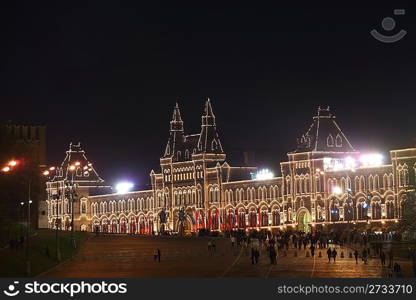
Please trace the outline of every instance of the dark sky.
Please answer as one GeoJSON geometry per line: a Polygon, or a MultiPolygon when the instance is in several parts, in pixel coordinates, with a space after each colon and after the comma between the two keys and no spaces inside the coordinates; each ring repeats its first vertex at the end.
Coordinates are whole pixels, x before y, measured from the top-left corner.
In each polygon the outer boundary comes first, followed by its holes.
{"type": "Polygon", "coordinates": [[[48,126],[48,159],[51,164],[60,163],[70,141],[81,141],[100,174],[111,183],[123,178],[130,178],[139,186],[147,184],[150,169],[159,170],[159,159],[165,148],[173,105],[179,101],[187,133],[198,133],[205,99],[211,97],[222,142],[232,164],[239,164],[244,150],[256,151],[259,165],[275,168],[295,146],[297,137],[306,131],[319,105],[330,105],[342,129],[357,149],[386,151],[415,144],[416,72],[416,12],[408,1],[375,2],[365,8],[365,0],[357,3],[335,1],[332,6],[297,2],[287,7],[275,0],[274,5],[263,2],[223,2],[201,1],[183,2],[131,1],[58,1],[50,5],[36,1],[3,1],[1,9],[1,29],[2,33],[0,81],[0,121],[12,120],[17,123],[38,123],[48,126]],[[393,34],[404,28],[408,33],[404,39],[394,44],[384,44],[372,38],[369,33],[373,27],[385,34],[380,21],[389,15],[397,21],[393,34]],[[406,8],[406,16],[393,16],[394,8],[406,8]]]}

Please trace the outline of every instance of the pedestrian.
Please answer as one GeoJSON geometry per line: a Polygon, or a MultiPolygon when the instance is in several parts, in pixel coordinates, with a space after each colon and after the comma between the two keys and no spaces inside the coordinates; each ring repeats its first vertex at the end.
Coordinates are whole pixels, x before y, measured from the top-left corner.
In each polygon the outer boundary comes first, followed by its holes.
{"type": "Polygon", "coordinates": [[[335,264],[336,261],[337,253],[337,252],[335,248],[334,248],[332,252],[332,256],[335,264]]]}
{"type": "Polygon", "coordinates": [[[216,244],[215,240],[212,240],[212,251],[214,255],[216,252],[216,244]]]}
{"type": "Polygon", "coordinates": [[[157,250],[157,257],[159,263],[161,260],[161,252],[159,248],[157,250]]]}
{"type": "Polygon", "coordinates": [[[358,263],[358,258],[359,254],[357,250],[354,251],[354,255],[356,263],[357,265],[358,263]]]}
{"type": "Polygon", "coordinates": [[[332,255],[332,251],[331,248],[328,248],[327,252],[328,262],[332,261],[331,260],[332,255]]]}
{"type": "Polygon", "coordinates": [[[315,248],[314,244],[311,244],[310,249],[312,258],[313,257],[314,257],[315,252],[315,248]]]}
{"type": "Polygon", "coordinates": [[[253,265],[255,262],[255,250],[252,246],[251,251],[251,261],[253,265]]]}
{"type": "Polygon", "coordinates": [[[365,265],[366,263],[367,265],[367,254],[368,256],[367,251],[365,248],[362,253],[362,259],[365,265]]]}
{"type": "Polygon", "coordinates": [[[397,262],[395,263],[394,264],[394,270],[393,268],[395,276],[396,277],[402,277],[401,271],[401,267],[397,262]]]}
{"type": "Polygon", "coordinates": [[[384,251],[381,250],[380,255],[381,264],[384,268],[386,261],[386,256],[384,252],[384,251]]]}
{"type": "Polygon", "coordinates": [[[389,254],[388,252],[389,258],[389,268],[393,268],[393,262],[394,256],[393,249],[390,249],[389,254]]]}
{"type": "Polygon", "coordinates": [[[212,244],[210,240],[209,240],[207,244],[208,246],[208,251],[209,255],[211,255],[212,249],[212,244]]]}
{"type": "Polygon", "coordinates": [[[268,246],[269,257],[270,259],[270,264],[274,264],[273,253],[273,248],[272,246],[268,246]]]}
{"type": "Polygon", "coordinates": [[[158,259],[158,249],[155,249],[154,252],[154,261],[156,262],[158,259]]]}
{"type": "Polygon", "coordinates": [[[255,264],[258,264],[259,259],[260,255],[260,253],[258,249],[255,249],[255,264]]]}

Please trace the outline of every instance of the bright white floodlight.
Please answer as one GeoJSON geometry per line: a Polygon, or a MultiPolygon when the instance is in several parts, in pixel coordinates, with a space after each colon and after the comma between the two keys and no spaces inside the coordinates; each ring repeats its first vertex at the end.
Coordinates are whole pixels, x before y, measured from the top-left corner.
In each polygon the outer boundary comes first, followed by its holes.
{"type": "Polygon", "coordinates": [[[381,154],[377,153],[372,153],[374,154],[369,154],[361,155],[360,160],[361,164],[365,166],[379,166],[383,164],[383,157],[381,154]]]}
{"type": "Polygon", "coordinates": [[[118,194],[124,194],[129,192],[134,186],[134,184],[130,182],[121,182],[116,185],[116,189],[118,194]]]}
{"type": "Polygon", "coordinates": [[[259,171],[258,171],[255,176],[256,179],[259,180],[263,180],[270,179],[274,177],[274,174],[270,171],[267,169],[263,169],[259,171]]]}
{"type": "Polygon", "coordinates": [[[333,191],[332,189],[333,194],[338,195],[342,194],[342,189],[340,187],[337,186],[333,187],[333,191]]]}

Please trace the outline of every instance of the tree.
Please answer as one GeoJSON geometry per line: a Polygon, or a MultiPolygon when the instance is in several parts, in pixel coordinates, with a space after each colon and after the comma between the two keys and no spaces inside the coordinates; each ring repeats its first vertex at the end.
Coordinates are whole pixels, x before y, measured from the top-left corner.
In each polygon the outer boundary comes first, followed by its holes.
{"type": "Polygon", "coordinates": [[[414,236],[416,232],[416,196],[415,191],[409,191],[407,194],[406,198],[402,204],[402,218],[400,219],[399,226],[398,226],[400,231],[404,233],[406,231],[409,235],[414,236]]]}

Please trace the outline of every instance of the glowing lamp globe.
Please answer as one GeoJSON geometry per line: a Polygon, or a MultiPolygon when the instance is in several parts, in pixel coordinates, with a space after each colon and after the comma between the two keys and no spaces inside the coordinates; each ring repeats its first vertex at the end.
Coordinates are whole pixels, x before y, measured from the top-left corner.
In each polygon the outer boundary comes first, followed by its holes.
{"type": "Polygon", "coordinates": [[[132,189],[134,186],[134,184],[130,182],[121,182],[116,185],[116,189],[118,194],[123,194],[127,193],[132,190],[132,189]]]}
{"type": "Polygon", "coordinates": [[[256,173],[255,178],[258,180],[263,180],[272,179],[274,176],[274,174],[270,171],[267,169],[262,169],[256,173]]]}

